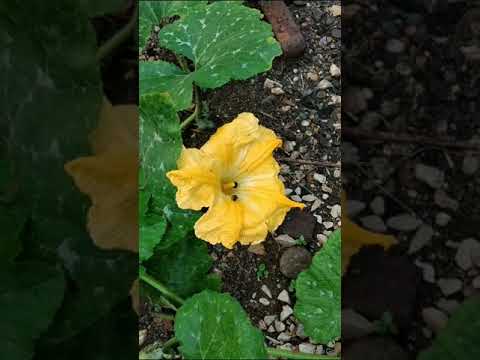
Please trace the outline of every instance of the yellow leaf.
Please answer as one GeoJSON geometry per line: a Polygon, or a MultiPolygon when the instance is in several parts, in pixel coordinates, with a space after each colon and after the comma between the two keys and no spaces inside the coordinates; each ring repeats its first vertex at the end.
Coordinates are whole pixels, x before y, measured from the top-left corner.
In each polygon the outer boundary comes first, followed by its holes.
{"type": "MultiPolygon", "coordinates": [[[[385,235],[372,232],[366,230],[354,223],[345,215],[346,211],[342,211],[342,273],[345,273],[349,265],[351,257],[357,253],[363,246],[372,245],[379,245],[387,249],[398,242],[396,240],[392,235],[385,235]]],[[[345,193],[342,193],[342,208],[346,210],[346,197],[345,193]]]]}

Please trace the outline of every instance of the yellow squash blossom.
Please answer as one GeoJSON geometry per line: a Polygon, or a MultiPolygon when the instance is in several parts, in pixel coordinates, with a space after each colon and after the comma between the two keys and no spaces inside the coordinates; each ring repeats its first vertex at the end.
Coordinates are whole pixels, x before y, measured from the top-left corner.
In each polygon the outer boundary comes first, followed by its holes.
{"type": "MultiPolygon", "coordinates": [[[[138,174],[138,107],[133,105],[125,105],[113,106],[105,98],[100,111],[98,127],[92,135],[92,149],[95,155],[78,158],[65,164],[65,170],[74,180],[79,190],[88,195],[93,203],[88,212],[87,228],[95,244],[102,249],[123,249],[138,253],[138,174]]],[[[131,289],[132,303],[138,314],[138,281],[134,281],[131,289]]]]}
{"type": "Polygon", "coordinates": [[[231,122],[219,128],[206,144],[199,149],[191,148],[184,148],[177,163],[178,169],[167,173],[167,177],[177,188],[176,200],[179,208],[198,210],[205,208],[210,208],[197,222],[194,228],[196,236],[212,244],[220,244],[230,249],[238,242],[244,245],[260,243],[266,239],[267,233],[276,230],[283,221],[290,208],[304,208],[303,204],[292,201],[284,195],[284,186],[278,177],[280,167],[273,157],[273,151],[281,145],[281,141],[272,130],[259,125],[257,117],[250,113],[241,113],[231,122]]]}
{"type": "MultiPolygon", "coordinates": [[[[393,236],[375,233],[366,230],[354,223],[345,215],[345,210],[342,213],[342,273],[345,273],[349,265],[351,257],[357,253],[363,246],[374,245],[379,245],[386,249],[397,243],[396,239],[393,236]]],[[[346,197],[345,193],[342,193],[342,208],[346,209],[346,197]]]]}

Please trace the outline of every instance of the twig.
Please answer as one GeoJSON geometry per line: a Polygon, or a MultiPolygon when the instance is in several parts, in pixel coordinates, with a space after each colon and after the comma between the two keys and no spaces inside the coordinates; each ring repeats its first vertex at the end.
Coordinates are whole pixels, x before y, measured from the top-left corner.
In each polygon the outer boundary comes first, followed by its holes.
{"type": "Polygon", "coordinates": [[[178,339],[174,337],[166,341],[162,346],[162,350],[165,350],[169,348],[174,346],[179,343],[178,339]]]}
{"type": "Polygon", "coordinates": [[[377,131],[376,132],[372,132],[351,128],[342,128],[342,137],[353,139],[364,139],[391,142],[416,144],[426,146],[432,146],[452,149],[461,150],[465,150],[480,151],[480,144],[451,140],[444,140],[425,136],[409,134],[400,134],[377,131]]]}
{"type": "Polygon", "coordinates": [[[280,161],[296,163],[302,164],[319,166],[334,167],[341,167],[341,164],[327,161],[317,161],[311,160],[295,159],[287,158],[281,157],[283,158],[279,158],[280,161]]]}
{"type": "Polygon", "coordinates": [[[340,360],[340,357],[334,356],[302,353],[300,352],[295,352],[287,350],[267,347],[266,350],[269,355],[275,358],[298,359],[307,360],[311,359],[312,360],[340,360]]]}
{"type": "Polygon", "coordinates": [[[134,12],[133,12],[132,16],[126,26],[124,27],[111,38],[104,43],[98,50],[96,56],[97,62],[103,59],[128,38],[132,32],[136,27],[137,22],[138,18],[138,6],[135,6],[134,12]]]}

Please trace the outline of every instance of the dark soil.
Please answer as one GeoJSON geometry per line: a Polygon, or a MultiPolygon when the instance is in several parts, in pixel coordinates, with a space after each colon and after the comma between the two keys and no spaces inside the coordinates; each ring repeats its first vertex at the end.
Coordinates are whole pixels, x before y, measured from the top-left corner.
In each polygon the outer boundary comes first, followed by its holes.
{"type": "MultiPolygon", "coordinates": [[[[410,263],[404,266],[409,269],[413,264],[425,263],[434,268],[435,276],[433,283],[422,279],[414,298],[397,300],[409,308],[413,306],[415,315],[408,327],[403,327],[395,339],[413,356],[430,345],[434,337],[431,328],[422,317],[422,310],[427,307],[437,307],[439,299],[462,301],[476,292],[470,282],[479,269],[461,270],[454,260],[457,250],[455,246],[468,237],[478,238],[480,188],[477,169],[470,174],[463,169],[468,156],[479,157],[466,151],[452,151],[445,147],[428,146],[414,141],[416,135],[425,135],[454,142],[479,139],[480,129],[477,119],[480,113],[479,91],[480,63],[465,52],[463,47],[479,45],[480,10],[475,2],[419,1],[348,1],[353,14],[344,21],[343,34],[345,50],[343,61],[345,94],[344,99],[343,127],[358,127],[370,132],[373,136],[380,131],[411,134],[411,144],[368,140],[360,138],[344,138],[343,181],[350,199],[362,201],[367,206],[358,219],[373,213],[368,206],[377,195],[385,199],[385,212],[379,216],[386,222],[392,216],[407,212],[433,227],[435,233],[430,242],[417,252],[411,254],[407,253],[415,233],[388,229],[400,242],[395,251],[409,259],[410,263]],[[434,199],[434,190],[417,179],[414,171],[416,164],[426,164],[444,172],[445,180],[441,187],[459,204],[458,210],[441,208],[434,199]],[[463,282],[463,288],[453,296],[443,296],[436,281],[443,277],[456,278],[463,282]],[[442,225],[435,219],[439,213],[446,213],[451,218],[447,225],[442,225]],[[402,43],[394,51],[387,46],[394,39],[402,43]]],[[[365,299],[359,293],[345,300],[353,309],[365,299]]],[[[365,265],[372,258],[363,253],[365,265]]],[[[402,277],[392,275],[392,282],[402,277]]],[[[377,296],[389,297],[386,293],[377,296]]]]}

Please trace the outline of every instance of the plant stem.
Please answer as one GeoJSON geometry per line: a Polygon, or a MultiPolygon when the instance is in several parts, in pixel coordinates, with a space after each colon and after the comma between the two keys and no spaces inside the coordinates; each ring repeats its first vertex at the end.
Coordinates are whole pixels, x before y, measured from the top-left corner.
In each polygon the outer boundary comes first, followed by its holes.
{"type": "Polygon", "coordinates": [[[181,55],[179,55],[175,54],[177,60],[182,70],[188,73],[190,72],[190,71],[187,65],[181,55]]]}
{"type": "Polygon", "coordinates": [[[169,320],[174,321],[175,317],[172,315],[161,313],[157,314],[156,313],[156,317],[158,317],[160,319],[169,320]]]}
{"type": "Polygon", "coordinates": [[[323,355],[311,354],[289,351],[290,350],[279,349],[267,347],[266,349],[268,354],[271,356],[278,358],[296,359],[309,360],[340,360],[340,357],[323,355]]]}
{"type": "Polygon", "coordinates": [[[136,6],[132,15],[128,23],[118,32],[103,44],[101,46],[98,50],[96,56],[98,61],[103,59],[128,38],[131,33],[135,28],[137,23],[138,17],[138,6],[136,6]]]}
{"type": "Polygon", "coordinates": [[[167,341],[162,345],[162,349],[165,350],[169,348],[174,346],[179,343],[178,339],[174,337],[167,341]]]}
{"type": "Polygon", "coordinates": [[[184,304],[184,300],[168,289],[162,284],[148,275],[141,272],[140,276],[141,280],[145,282],[153,287],[162,293],[164,296],[169,298],[175,301],[180,304],[184,304]]]}
{"type": "Polygon", "coordinates": [[[186,127],[195,119],[196,119],[199,113],[200,105],[197,86],[193,85],[194,87],[195,107],[195,108],[194,112],[190,115],[182,122],[180,126],[182,130],[186,127]]]}

